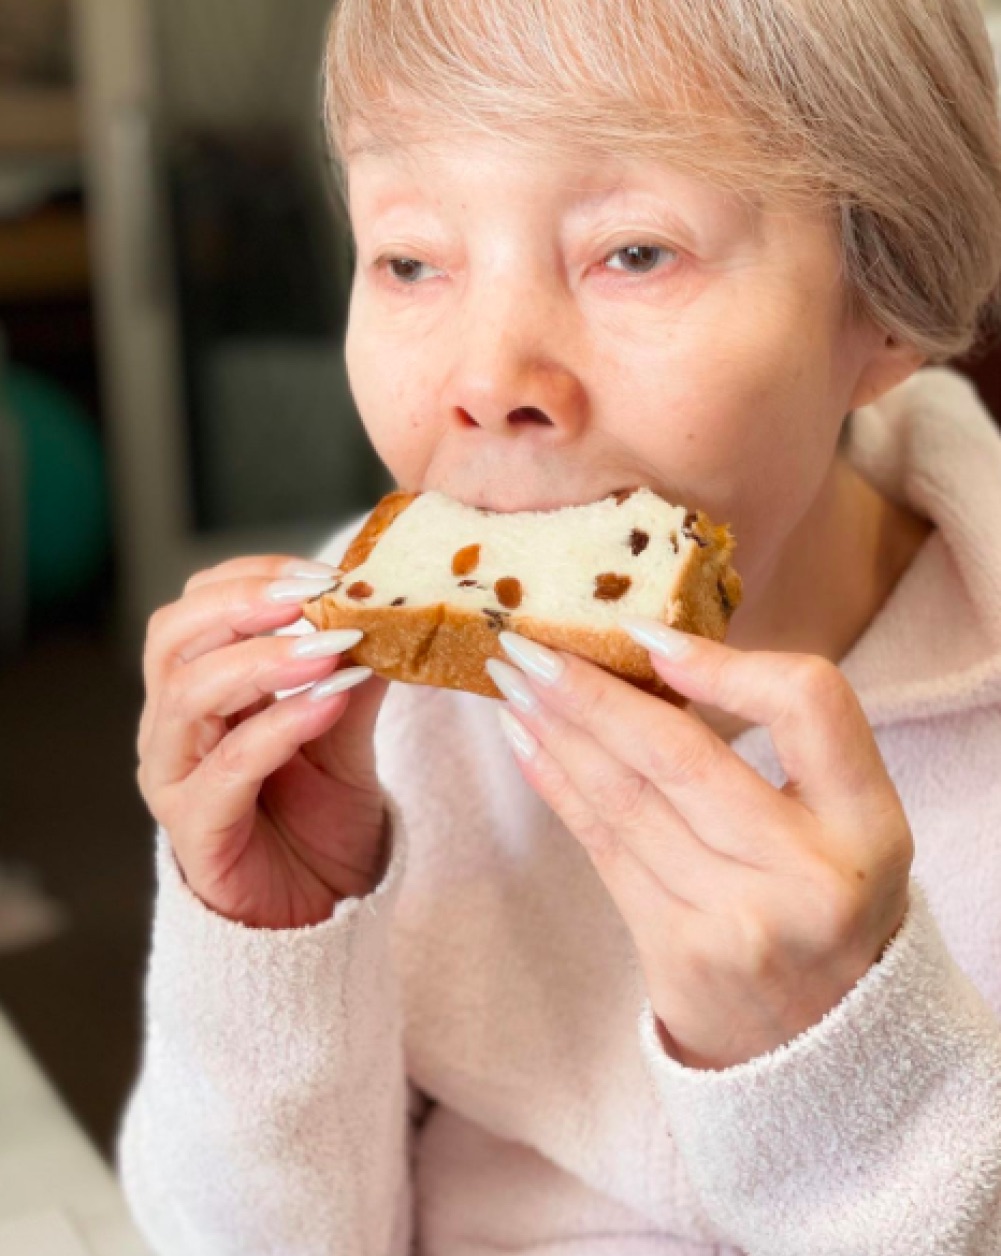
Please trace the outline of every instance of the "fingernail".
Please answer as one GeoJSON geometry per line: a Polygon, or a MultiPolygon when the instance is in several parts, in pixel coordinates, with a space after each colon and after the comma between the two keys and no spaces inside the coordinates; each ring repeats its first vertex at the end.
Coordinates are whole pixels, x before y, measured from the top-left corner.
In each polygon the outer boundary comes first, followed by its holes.
{"type": "Polygon", "coordinates": [[[359,629],[342,629],[317,632],[296,638],[291,652],[295,657],[308,658],[321,658],[340,654],[357,644],[365,634],[359,629]]]}
{"type": "Polygon", "coordinates": [[[285,577],[296,578],[314,578],[331,579],[341,574],[340,569],[332,565],[316,561],[294,559],[280,568],[280,574],[285,577]]]}
{"type": "Polygon", "coordinates": [[[502,731],[517,755],[526,761],[530,760],[535,756],[539,744],[535,737],[514,717],[506,707],[500,706],[497,711],[502,731]]]}
{"type": "Polygon", "coordinates": [[[557,681],[565,669],[565,663],[556,653],[537,643],[512,632],[504,631],[499,634],[499,640],[502,647],[511,659],[526,672],[543,684],[550,685],[557,681]]]}
{"type": "Polygon", "coordinates": [[[522,675],[517,669],[499,660],[491,658],[486,661],[486,668],[490,676],[506,698],[519,710],[528,713],[538,709],[539,701],[522,675]]]}
{"type": "Polygon", "coordinates": [[[310,700],[318,702],[359,685],[369,678],[373,673],[371,668],[365,667],[353,667],[341,670],[328,679],[314,685],[309,692],[310,700]]]}
{"type": "Polygon", "coordinates": [[[640,617],[624,616],[617,622],[638,643],[659,656],[669,660],[679,659],[691,650],[692,641],[689,636],[658,621],[640,617]]]}
{"type": "Polygon", "coordinates": [[[265,595],[269,601],[280,603],[291,602],[302,602],[318,596],[331,588],[336,581],[329,576],[282,580],[274,582],[267,587],[265,595]]]}

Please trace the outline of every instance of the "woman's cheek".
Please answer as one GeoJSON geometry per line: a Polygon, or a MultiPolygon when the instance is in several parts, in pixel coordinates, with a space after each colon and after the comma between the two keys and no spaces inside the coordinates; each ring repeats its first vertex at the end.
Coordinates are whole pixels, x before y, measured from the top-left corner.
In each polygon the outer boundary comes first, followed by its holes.
{"type": "Polygon", "coordinates": [[[687,360],[675,361],[669,411],[683,438],[672,442],[685,468],[685,479],[712,517],[729,520],[739,538],[742,563],[750,569],[794,526],[816,493],[831,461],[827,441],[818,438],[818,428],[828,423],[831,400],[826,384],[823,345],[815,355],[801,351],[794,333],[779,320],[754,329],[742,320],[740,327],[720,316],[720,336],[687,348],[687,360]]]}
{"type": "Polygon", "coordinates": [[[427,394],[430,387],[427,364],[411,351],[396,347],[387,339],[384,326],[370,327],[359,310],[350,318],[345,343],[345,360],[350,389],[364,426],[374,449],[397,483],[403,486],[419,484],[430,456],[428,418],[434,414],[433,399],[427,394]]]}

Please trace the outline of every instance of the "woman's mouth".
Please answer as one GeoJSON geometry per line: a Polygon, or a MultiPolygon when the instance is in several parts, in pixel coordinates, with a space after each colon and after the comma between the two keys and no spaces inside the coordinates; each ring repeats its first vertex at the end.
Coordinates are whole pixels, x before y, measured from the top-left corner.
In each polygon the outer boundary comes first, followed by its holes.
{"type": "Polygon", "coordinates": [[[637,483],[588,493],[562,495],[558,497],[539,495],[527,495],[502,499],[475,494],[463,494],[459,500],[464,504],[482,511],[492,513],[505,513],[526,512],[541,513],[561,510],[568,507],[588,505],[613,496],[621,499],[643,486],[637,483]]]}

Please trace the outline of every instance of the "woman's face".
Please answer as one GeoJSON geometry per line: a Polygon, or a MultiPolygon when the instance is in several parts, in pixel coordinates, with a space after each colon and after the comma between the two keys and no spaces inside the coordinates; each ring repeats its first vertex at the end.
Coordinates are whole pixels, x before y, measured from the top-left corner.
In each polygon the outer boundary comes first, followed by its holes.
{"type": "Polygon", "coordinates": [[[887,338],[869,323],[847,319],[835,232],[821,216],[767,211],[674,169],[648,161],[538,153],[471,135],[466,140],[355,154],[349,162],[349,204],[358,253],[346,347],[350,383],[372,442],[402,489],[440,490],[464,502],[500,510],[540,509],[595,500],[618,488],[641,484],[734,527],[749,593],[817,496],[831,469],[843,417],[875,394],[887,338]]]}

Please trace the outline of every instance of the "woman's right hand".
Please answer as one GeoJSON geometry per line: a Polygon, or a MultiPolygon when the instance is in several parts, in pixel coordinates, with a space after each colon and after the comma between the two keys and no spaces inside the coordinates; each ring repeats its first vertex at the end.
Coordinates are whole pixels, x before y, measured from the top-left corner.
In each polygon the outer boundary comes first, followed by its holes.
{"type": "Polygon", "coordinates": [[[389,849],[384,804],[375,768],[373,729],[388,684],[365,668],[339,668],[341,652],[361,638],[357,631],[284,636],[263,635],[298,621],[302,604],[331,585],[335,569],[285,556],[237,558],[191,577],[180,599],[156,611],[150,621],[144,659],[146,699],[139,730],[139,787],[148,807],[167,833],[188,886],[213,911],[253,927],[280,929],[310,925],[328,919],[338,901],[374,890],[384,872],[389,849]],[[313,683],[312,689],[275,701],[275,692],[313,683]],[[343,691],[364,682],[354,695],[343,691]]]}

